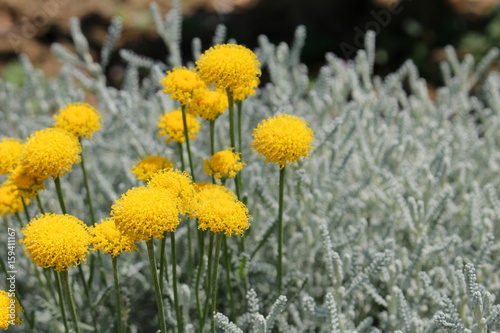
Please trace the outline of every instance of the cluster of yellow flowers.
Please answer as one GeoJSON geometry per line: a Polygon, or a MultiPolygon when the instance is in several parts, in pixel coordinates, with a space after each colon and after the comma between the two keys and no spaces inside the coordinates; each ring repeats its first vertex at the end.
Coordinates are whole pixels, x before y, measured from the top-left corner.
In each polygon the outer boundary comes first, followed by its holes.
{"type": "Polygon", "coordinates": [[[0,142],[0,174],[5,174],[9,177],[0,187],[0,215],[13,214],[20,212],[23,208],[22,200],[25,200],[24,204],[29,204],[29,199],[37,196],[39,191],[45,188],[44,181],[51,177],[55,179],[61,177],[71,170],[73,164],[81,162],[81,147],[79,137],[92,137],[92,133],[100,129],[100,121],[101,117],[98,111],[90,105],[85,103],[70,103],[61,109],[55,117],[54,127],[42,129],[31,134],[24,142],[20,139],[12,138],[3,138],[0,142]]]}
{"type": "MultiPolygon", "coordinates": [[[[75,216],[66,214],[62,204],[63,214],[46,213],[35,216],[22,231],[24,237],[20,242],[24,244],[26,253],[36,265],[64,272],[85,261],[90,251],[103,251],[114,258],[122,253],[138,250],[136,243],[164,238],[166,232],[174,233],[184,217],[196,220],[200,230],[228,236],[243,236],[250,226],[251,216],[247,207],[238,198],[238,183],[236,178],[236,194],[224,186],[226,179],[236,177],[245,164],[234,147],[213,153],[212,157],[203,161],[206,174],[212,177],[213,184],[195,183],[192,175],[174,168],[173,162],[163,156],[149,155],[138,160],[130,169],[134,176],[147,185],[134,187],[122,194],[111,207],[110,216],[90,226],[75,216]]],[[[255,93],[261,73],[256,55],[250,49],[234,44],[215,45],[205,52],[196,63],[196,68],[177,67],[168,72],[161,82],[165,92],[180,103],[180,108],[164,112],[158,121],[159,135],[166,135],[166,143],[174,141],[180,144],[195,138],[201,126],[197,116],[212,123],[227,109],[232,110],[234,101],[241,101],[255,93]]],[[[0,141],[0,174],[7,174],[8,178],[0,188],[0,215],[19,214],[44,187],[44,181],[50,178],[57,180],[72,170],[72,165],[82,161],[81,138],[90,138],[101,128],[101,114],[92,106],[85,103],[70,103],[59,110],[53,127],[42,129],[33,133],[24,141],[7,137],[0,141]]],[[[264,120],[254,129],[251,147],[268,162],[278,164],[281,168],[309,155],[313,148],[314,134],[305,121],[295,116],[280,114],[264,120]]],[[[4,297],[0,291],[0,305],[4,297]]]]}
{"type": "MultiPolygon", "coordinates": [[[[189,130],[189,136],[194,139],[200,127],[195,117],[200,116],[203,120],[213,121],[225,111],[228,106],[227,93],[231,93],[236,100],[244,100],[247,96],[255,94],[255,89],[259,83],[259,78],[261,74],[260,63],[254,53],[246,47],[235,44],[220,44],[211,48],[201,55],[200,59],[196,63],[196,68],[177,67],[168,72],[161,82],[164,87],[163,91],[184,106],[187,106],[188,116],[187,126],[189,130]]],[[[158,124],[160,130],[158,135],[167,135],[166,141],[184,142],[182,117],[173,111],[162,115],[158,124]]]]}

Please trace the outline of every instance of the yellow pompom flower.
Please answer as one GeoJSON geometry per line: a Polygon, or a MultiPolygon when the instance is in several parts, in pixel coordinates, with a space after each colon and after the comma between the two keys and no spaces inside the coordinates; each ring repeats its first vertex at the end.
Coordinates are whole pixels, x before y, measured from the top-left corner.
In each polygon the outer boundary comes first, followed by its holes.
{"type": "Polygon", "coordinates": [[[307,122],[298,117],[285,114],[280,114],[272,116],[257,125],[253,132],[254,141],[253,139],[251,146],[260,156],[265,158],[266,162],[270,162],[274,164],[278,164],[282,167],[295,162],[302,157],[308,156],[313,148],[314,134],[307,122]]]}
{"type": "Polygon", "coordinates": [[[124,252],[131,252],[137,250],[137,247],[133,239],[121,233],[116,226],[114,219],[108,218],[90,228],[90,232],[92,239],[93,250],[100,250],[115,257],[124,252]]]}
{"type": "Polygon", "coordinates": [[[19,302],[15,296],[14,292],[8,292],[0,289],[0,328],[6,330],[12,325],[19,325],[23,323],[23,321],[20,315],[20,312],[24,311],[19,302]]]}
{"type": "Polygon", "coordinates": [[[233,97],[235,101],[241,101],[245,100],[248,96],[255,95],[256,91],[255,90],[261,81],[257,78],[255,78],[255,80],[249,85],[245,86],[241,86],[233,90],[233,97]]]}
{"type": "Polygon", "coordinates": [[[170,94],[172,98],[177,100],[184,105],[189,103],[191,99],[193,92],[197,89],[205,86],[205,83],[201,79],[198,74],[194,69],[182,66],[182,67],[175,68],[170,71],[166,73],[166,76],[162,78],[161,83],[164,87],[163,92],[170,94]]]}
{"type": "Polygon", "coordinates": [[[191,176],[187,172],[183,172],[179,170],[162,170],[152,176],[147,185],[148,187],[155,188],[161,188],[170,191],[173,197],[178,198],[180,204],[179,211],[181,214],[185,214],[189,208],[190,203],[194,195],[195,191],[191,176]]]}
{"type": "Polygon", "coordinates": [[[131,171],[134,175],[137,180],[143,181],[147,181],[157,172],[163,169],[173,169],[173,164],[169,159],[159,156],[147,156],[136,163],[131,169],[131,171]]]}
{"type": "Polygon", "coordinates": [[[256,78],[261,76],[260,64],[254,52],[243,46],[236,44],[219,44],[212,47],[203,53],[200,58],[196,63],[197,69],[202,80],[208,85],[214,85],[216,88],[233,91],[238,88],[252,86],[256,78]]]}
{"type": "Polygon", "coordinates": [[[115,221],[118,231],[136,241],[147,241],[153,238],[163,238],[166,231],[170,232],[174,232],[180,222],[179,213],[178,209],[180,205],[177,198],[172,195],[171,191],[162,188],[141,186],[133,188],[129,190],[118,199],[112,207],[111,214],[115,221]]]}
{"type": "Polygon", "coordinates": [[[235,177],[237,172],[241,170],[246,163],[240,162],[240,154],[235,152],[231,149],[226,149],[228,150],[220,151],[211,156],[209,160],[204,159],[204,167],[205,171],[208,175],[212,176],[217,179],[223,179],[235,177]]]}
{"type": "Polygon", "coordinates": [[[80,162],[81,146],[76,137],[64,129],[56,128],[47,128],[35,132],[29,137],[24,145],[24,151],[21,162],[28,175],[38,179],[43,179],[51,176],[55,178],[62,176],[72,169],[72,164],[80,162]]]}
{"type": "Polygon", "coordinates": [[[23,145],[21,139],[9,138],[2,138],[0,141],[0,174],[6,174],[12,172],[16,166],[20,163],[21,157],[23,150],[23,145]]]}
{"type": "Polygon", "coordinates": [[[197,219],[199,229],[204,230],[210,229],[211,232],[218,233],[223,233],[228,236],[232,236],[234,234],[242,236],[245,230],[249,229],[250,225],[249,220],[252,219],[246,206],[236,198],[236,196],[225,187],[221,185],[201,186],[193,199],[191,217],[197,219]]]}
{"type": "Polygon", "coordinates": [[[12,172],[9,176],[8,181],[17,187],[23,197],[28,198],[33,198],[37,196],[39,191],[40,191],[46,188],[43,182],[47,179],[47,177],[41,178],[36,178],[29,174],[28,170],[22,165],[18,165],[12,172]]]}
{"type": "Polygon", "coordinates": [[[214,120],[224,112],[228,106],[228,101],[227,96],[225,92],[221,90],[211,90],[207,88],[203,88],[195,91],[192,99],[189,105],[187,110],[195,116],[199,116],[203,119],[209,121],[214,120]]]}
{"type": "Polygon", "coordinates": [[[25,253],[30,257],[34,264],[44,268],[53,267],[55,271],[67,271],[70,267],[75,267],[81,263],[86,261],[86,256],[89,252],[89,246],[91,243],[91,237],[88,231],[88,227],[79,218],[66,214],[63,215],[51,213],[47,213],[38,216],[31,220],[26,227],[21,230],[25,238],[19,241],[26,246],[25,253]]]}
{"type": "MultiPolygon", "coordinates": [[[[176,109],[170,112],[166,112],[161,116],[159,121],[157,124],[160,130],[159,129],[158,135],[165,135],[168,137],[164,140],[168,143],[172,141],[181,143],[185,142],[184,129],[182,114],[181,110],[176,109]]],[[[195,117],[187,113],[186,116],[186,120],[188,131],[188,135],[190,139],[195,139],[197,134],[201,127],[201,125],[195,117]]]]}
{"type": "MultiPolygon", "coordinates": [[[[23,210],[23,205],[21,197],[21,193],[17,187],[13,184],[10,181],[4,182],[0,188],[0,215],[5,216],[9,214],[15,214],[23,210]]],[[[25,200],[27,206],[29,204],[29,200],[25,200]]]]}
{"type": "Polygon", "coordinates": [[[54,125],[55,127],[64,129],[78,137],[92,138],[94,132],[98,131],[101,126],[101,116],[98,110],[91,105],[86,103],[80,103],[69,103],[59,110],[58,114],[54,116],[55,121],[54,125]]]}

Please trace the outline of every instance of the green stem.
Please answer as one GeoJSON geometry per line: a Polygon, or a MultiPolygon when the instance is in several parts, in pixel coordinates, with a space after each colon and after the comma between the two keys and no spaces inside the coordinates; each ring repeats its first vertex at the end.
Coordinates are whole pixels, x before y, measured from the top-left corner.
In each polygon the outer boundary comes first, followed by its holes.
{"type": "Polygon", "coordinates": [[[238,152],[242,153],[242,101],[237,101],[236,104],[237,104],[238,124],[238,152]]]}
{"type": "Polygon", "coordinates": [[[178,332],[181,333],[183,332],[183,322],[182,313],[179,305],[177,285],[177,271],[176,250],[175,235],[172,231],[170,234],[171,240],[172,262],[172,274],[173,286],[174,298],[174,302],[176,313],[178,332]]]}
{"type": "Polygon", "coordinates": [[[182,171],[186,171],[184,158],[183,151],[183,147],[181,142],[178,142],[179,154],[180,155],[181,167],[182,171]]]}
{"type": "Polygon", "coordinates": [[[204,233],[202,230],[198,230],[199,253],[199,259],[196,280],[196,286],[195,291],[197,308],[198,318],[200,325],[200,331],[203,332],[203,326],[201,325],[203,318],[203,312],[201,308],[200,295],[200,289],[201,273],[203,269],[204,259],[203,261],[204,255],[204,233]]]}
{"type": "Polygon", "coordinates": [[[228,105],[229,115],[229,130],[231,147],[232,147],[236,150],[235,138],[234,119],[234,100],[232,92],[228,89],[227,90],[228,105]]]}
{"type": "Polygon", "coordinates": [[[123,332],[122,321],[123,321],[121,308],[121,299],[119,281],[117,263],[117,257],[112,257],[113,275],[114,281],[115,295],[117,314],[116,313],[117,319],[116,317],[117,325],[117,333],[121,333],[123,332]]]}
{"type": "Polygon", "coordinates": [[[218,233],[216,237],[216,245],[214,263],[212,282],[211,295],[212,300],[211,309],[212,316],[211,321],[211,333],[215,333],[215,325],[216,303],[217,290],[218,268],[218,264],[220,253],[222,234],[218,233]]]}
{"type": "Polygon", "coordinates": [[[58,178],[57,176],[54,180],[56,188],[57,195],[61,208],[63,214],[66,214],[66,209],[63,196],[62,191],[60,180],[59,176],[58,178]]]}
{"type": "Polygon", "coordinates": [[[36,200],[38,208],[41,214],[44,214],[45,213],[45,209],[44,211],[43,207],[39,194],[36,195],[36,200]]]}
{"type": "MultiPolygon", "coordinates": [[[[23,196],[21,196],[21,200],[26,219],[28,224],[30,220],[31,220],[27,205],[25,200],[23,196]]],[[[21,226],[23,226],[22,222],[21,221],[21,226]]]]}
{"type": "Polygon", "coordinates": [[[164,283],[164,275],[165,269],[167,265],[167,260],[165,252],[166,246],[166,233],[168,232],[165,232],[160,244],[160,260],[159,277],[159,281],[160,289],[163,296],[164,287],[163,289],[164,283]]]}
{"type": "Polygon", "coordinates": [[[80,333],[80,330],[78,322],[75,304],[72,292],[69,283],[68,271],[61,271],[60,273],[63,286],[65,291],[68,298],[71,316],[74,324],[75,331],[76,333],[80,333]]]}
{"type": "Polygon", "coordinates": [[[90,289],[91,277],[93,270],[91,267],[91,271],[88,282],[85,278],[85,274],[84,274],[82,265],[78,265],[78,272],[84,288],[84,292],[87,300],[89,309],[93,315],[91,316],[93,321],[94,330],[97,331],[97,323],[96,319],[97,317],[95,312],[95,308],[92,303],[92,298],[90,293],[90,289]]]}
{"type": "Polygon", "coordinates": [[[235,319],[235,304],[234,300],[233,289],[231,279],[231,273],[230,275],[231,270],[230,259],[229,250],[227,244],[227,236],[223,236],[222,244],[224,253],[224,258],[226,277],[227,288],[229,296],[230,303],[230,307],[231,319],[235,319]]]}
{"type": "MultiPolygon", "coordinates": [[[[243,101],[236,101],[238,117],[238,151],[240,155],[241,160],[243,160],[242,145],[242,111],[243,101]]],[[[240,196],[241,189],[243,188],[242,179],[242,170],[235,176],[236,192],[238,199],[243,200],[240,196]]],[[[245,251],[245,237],[241,237],[238,245],[240,254],[245,251]]]]}
{"type": "MultiPolygon", "coordinates": [[[[92,226],[95,222],[95,219],[94,212],[92,204],[90,190],[88,182],[88,179],[85,166],[83,152],[80,154],[81,158],[81,167],[83,175],[84,184],[86,191],[86,198],[89,208],[90,216],[92,226]]],[[[80,144],[81,146],[81,138],[79,138],[80,144]]]]}
{"type": "Polygon", "coordinates": [[[193,252],[192,245],[192,232],[190,224],[191,219],[186,219],[187,234],[188,242],[188,269],[189,274],[188,279],[189,281],[194,275],[193,252]]]}
{"type": "Polygon", "coordinates": [[[166,320],[164,311],[163,300],[159,283],[155,254],[154,253],[154,248],[153,239],[146,241],[151,273],[156,297],[158,310],[158,314],[160,327],[160,333],[167,333],[166,324],[166,320]]]}
{"type": "Polygon", "coordinates": [[[284,189],[285,171],[286,167],[284,166],[280,169],[279,180],[279,200],[278,223],[278,252],[277,275],[277,281],[278,293],[281,294],[282,290],[282,267],[283,245],[283,210],[284,202],[283,204],[284,189]]]}
{"type": "Polygon", "coordinates": [[[194,168],[191,151],[190,145],[190,141],[188,133],[187,121],[186,114],[186,109],[184,105],[181,106],[181,107],[183,123],[184,133],[187,149],[190,168],[191,174],[192,177],[194,182],[196,182],[195,177],[194,168]]]}
{"type": "Polygon", "coordinates": [[[215,154],[215,119],[209,121],[210,142],[210,152],[211,156],[215,154]]]}
{"type": "MultiPolygon", "coordinates": [[[[214,242],[214,233],[210,232],[208,251],[208,257],[207,278],[207,286],[206,291],[207,289],[209,294],[210,293],[210,289],[212,285],[211,283],[212,279],[212,271],[213,263],[212,259],[214,242]]],[[[208,293],[204,304],[204,312],[202,322],[199,326],[203,328],[208,314],[209,306],[210,296],[208,293]]]]}
{"type": "Polygon", "coordinates": [[[55,276],[57,287],[59,299],[59,303],[64,326],[66,331],[64,332],[69,333],[69,329],[66,314],[63,297],[63,289],[62,285],[61,280],[58,273],[55,271],[53,271],[55,276]]]}

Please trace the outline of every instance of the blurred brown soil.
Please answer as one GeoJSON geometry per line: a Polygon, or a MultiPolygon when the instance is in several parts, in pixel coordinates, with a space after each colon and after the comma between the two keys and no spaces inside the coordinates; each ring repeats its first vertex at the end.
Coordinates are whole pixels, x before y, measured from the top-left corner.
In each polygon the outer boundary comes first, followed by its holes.
{"type": "MultiPolygon", "coordinates": [[[[14,60],[21,53],[27,54],[32,63],[41,68],[50,76],[57,75],[61,65],[50,49],[51,42],[59,42],[69,49],[73,49],[70,31],[70,17],[78,17],[82,25],[82,29],[96,55],[106,35],[106,31],[112,16],[121,16],[123,24],[122,36],[119,42],[118,48],[125,43],[131,44],[135,42],[140,43],[145,40],[158,38],[149,7],[152,0],[29,0],[25,1],[13,0],[1,0],[0,5],[0,75],[3,68],[10,60],[14,60]]],[[[180,0],[184,16],[188,16],[199,8],[210,11],[228,12],[245,8],[258,0],[180,0]]],[[[162,14],[167,13],[171,6],[171,0],[156,1],[162,14]]]]}

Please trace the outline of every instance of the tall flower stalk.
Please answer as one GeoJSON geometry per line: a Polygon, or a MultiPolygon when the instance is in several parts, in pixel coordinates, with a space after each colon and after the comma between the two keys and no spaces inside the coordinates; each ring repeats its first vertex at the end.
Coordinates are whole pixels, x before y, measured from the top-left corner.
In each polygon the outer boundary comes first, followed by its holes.
{"type": "Polygon", "coordinates": [[[285,167],[290,164],[296,162],[299,158],[308,156],[313,148],[314,134],[305,121],[295,116],[284,114],[281,114],[271,117],[258,124],[253,133],[254,139],[252,142],[252,147],[260,156],[264,157],[266,161],[280,166],[279,181],[279,201],[277,231],[278,241],[278,257],[276,263],[277,277],[276,284],[280,294],[283,289],[283,215],[284,205],[283,201],[285,180],[285,167]]]}
{"type": "MultiPolygon", "coordinates": [[[[161,239],[165,236],[165,232],[175,232],[180,222],[179,216],[182,212],[182,194],[186,193],[185,189],[179,185],[177,193],[172,188],[164,187],[165,183],[172,184],[176,184],[175,180],[183,179],[183,175],[177,172],[164,170],[164,172],[159,172],[152,177],[147,186],[133,188],[121,196],[112,207],[111,214],[119,231],[135,242],[146,241],[151,274],[156,297],[161,332],[166,333],[166,321],[164,309],[162,292],[157,271],[157,267],[154,249],[153,238],[161,239]]],[[[189,184],[189,178],[185,181],[189,184]]]]}
{"type": "Polygon", "coordinates": [[[132,239],[126,235],[124,235],[117,229],[115,221],[111,218],[107,218],[98,224],[95,224],[91,227],[90,232],[92,239],[93,250],[98,251],[102,251],[107,254],[111,255],[113,272],[113,279],[115,292],[115,296],[117,316],[116,321],[117,333],[123,333],[123,319],[121,303],[121,297],[118,270],[118,263],[117,258],[121,253],[133,251],[137,249],[137,247],[132,239]]]}
{"type": "MultiPolygon", "coordinates": [[[[221,237],[225,235],[230,236],[234,234],[243,236],[244,231],[250,227],[249,221],[251,218],[245,205],[237,200],[236,195],[223,186],[214,184],[201,187],[192,199],[192,216],[198,220],[198,228],[202,230],[210,229],[209,264],[208,275],[209,295],[205,304],[205,309],[211,308],[211,329],[213,333],[215,329],[214,317],[216,309],[216,300],[218,269],[220,251],[222,241],[221,237]],[[211,257],[214,239],[215,234],[215,253],[213,259],[211,257]],[[211,306],[207,305],[209,297],[211,301],[211,306]]],[[[200,327],[204,327],[205,315],[200,323],[200,327]]]]}
{"type": "Polygon", "coordinates": [[[75,330],[76,333],[80,333],[81,331],[80,330],[77,313],[74,299],[72,291],[70,287],[69,282],[68,271],[63,271],[59,272],[64,290],[68,300],[68,304],[70,309],[70,312],[75,330]]]}
{"type": "Polygon", "coordinates": [[[163,303],[163,298],[158,276],[156,260],[154,252],[154,247],[152,238],[146,242],[148,255],[153,286],[155,291],[156,300],[158,311],[159,322],[160,328],[161,333],[166,333],[167,331],[165,313],[163,303]]]}

